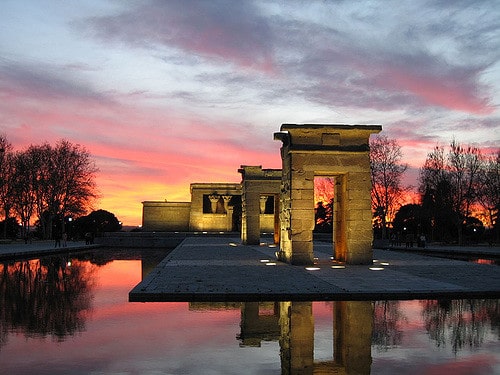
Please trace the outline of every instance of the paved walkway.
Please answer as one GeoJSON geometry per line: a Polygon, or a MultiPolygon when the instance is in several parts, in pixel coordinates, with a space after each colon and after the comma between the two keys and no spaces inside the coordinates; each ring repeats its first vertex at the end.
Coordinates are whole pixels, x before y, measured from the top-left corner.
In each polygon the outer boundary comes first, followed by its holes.
{"type": "Polygon", "coordinates": [[[368,300],[450,298],[500,298],[500,269],[497,265],[481,264],[425,256],[414,253],[374,249],[374,266],[346,266],[340,269],[330,258],[331,244],[315,242],[316,270],[274,261],[276,248],[264,244],[260,246],[242,246],[237,238],[200,236],[187,238],[129,293],[129,301],[224,301],[315,300],[368,300]]]}
{"type": "Polygon", "coordinates": [[[85,241],[68,241],[66,247],[55,247],[55,241],[34,241],[31,243],[26,244],[22,241],[16,241],[9,243],[0,243],[0,260],[18,258],[46,255],[66,252],[69,250],[80,250],[98,247],[98,245],[85,245],[85,241]]]}
{"type": "MultiPolygon", "coordinates": [[[[314,246],[318,269],[312,270],[275,261],[274,253],[277,249],[271,245],[253,246],[241,246],[239,238],[197,236],[188,238],[168,256],[139,284],[129,294],[130,301],[241,301],[264,300],[326,300],[464,298],[500,298],[500,269],[499,265],[478,264],[461,261],[424,256],[417,252],[424,249],[374,250],[374,266],[347,266],[343,268],[331,268],[338,265],[330,259],[331,244],[317,241],[314,246]]],[[[87,245],[83,242],[68,242],[67,247],[54,247],[54,241],[38,241],[31,244],[20,242],[0,245],[0,261],[94,248],[100,245],[87,245]]],[[[436,253],[460,253],[479,256],[500,256],[500,248],[474,247],[429,247],[424,250],[436,253]]]]}
{"type": "Polygon", "coordinates": [[[459,255],[477,257],[487,257],[496,259],[500,259],[500,247],[496,246],[479,246],[481,245],[473,246],[452,246],[433,244],[428,244],[425,248],[414,246],[408,248],[404,246],[390,247],[386,248],[390,250],[406,251],[423,254],[450,255],[459,255]]]}

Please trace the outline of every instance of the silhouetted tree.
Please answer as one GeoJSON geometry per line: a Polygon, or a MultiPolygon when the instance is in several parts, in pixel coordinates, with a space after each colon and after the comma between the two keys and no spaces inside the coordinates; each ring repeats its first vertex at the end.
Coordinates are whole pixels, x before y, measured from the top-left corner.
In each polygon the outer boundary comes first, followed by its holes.
{"type": "Polygon", "coordinates": [[[15,217],[10,217],[0,222],[0,229],[1,233],[5,233],[4,238],[8,238],[15,239],[17,236],[19,232],[19,225],[15,217]]]}
{"type": "Polygon", "coordinates": [[[500,241],[500,225],[499,221],[500,201],[500,151],[493,155],[488,157],[485,161],[483,170],[480,176],[480,186],[478,196],[479,201],[488,213],[489,220],[493,227],[493,235],[491,240],[500,241]]]}
{"type": "Polygon", "coordinates": [[[402,324],[407,322],[407,318],[400,309],[400,301],[375,301],[374,306],[373,333],[372,343],[380,350],[385,351],[401,344],[403,335],[403,329],[402,324]]]}
{"type": "Polygon", "coordinates": [[[36,154],[31,152],[17,152],[13,158],[14,172],[12,180],[12,185],[13,189],[12,194],[14,203],[13,208],[18,217],[20,218],[23,231],[23,237],[27,238],[29,236],[30,228],[30,222],[35,210],[37,202],[37,194],[39,182],[37,179],[36,168],[37,167],[36,154]]]}
{"type": "Polygon", "coordinates": [[[402,158],[402,154],[401,149],[396,140],[388,138],[387,136],[375,136],[370,141],[370,157],[371,179],[372,187],[371,194],[372,208],[375,217],[380,224],[382,232],[382,238],[387,238],[387,232],[388,222],[392,219],[395,212],[400,203],[403,191],[402,182],[402,177],[408,166],[408,165],[401,162],[402,158]]]}
{"type": "MultiPolygon", "coordinates": [[[[12,189],[13,191],[12,180],[13,174],[12,151],[12,145],[7,139],[6,135],[0,133],[0,212],[3,212],[4,222],[8,222],[8,221],[13,204],[12,189]]],[[[7,227],[5,224],[1,233],[2,238],[7,238],[7,227]]]]}
{"type": "Polygon", "coordinates": [[[485,229],[483,223],[478,219],[474,217],[468,217],[465,219],[464,230],[464,236],[467,243],[478,243],[482,237],[484,233],[485,229]]]}
{"type": "Polygon", "coordinates": [[[325,204],[321,201],[316,204],[315,211],[315,232],[330,233],[333,231],[333,199],[331,199],[329,203],[325,204]]]}
{"type": "Polygon", "coordinates": [[[101,234],[105,232],[111,232],[120,231],[122,227],[121,223],[119,221],[114,214],[105,210],[100,209],[92,212],[88,215],[78,218],[74,221],[74,225],[80,237],[82,237],[87,233],[91,233],[95,236],[101,234]]]}
{"type": "Polygon", "coordinates": [[[59,256],[26,261],[14,262],[0,264],[0,325],[23,333],[28,337],[44,337],[50,334],[58,340],[63,340],[66,336],[85,331],[85,322],[91,311],[94,285],[93,280],[96,267],[87,262],[79,261],[75,259],[68,263],[69,259],[59,256]]]}
{"type": "Polygon", "coordinates": [[[61,220],[68,216],[77,216],[85,213],[97,195],[95,181],[96,167],[88,152],[79,145],[75,145],[65,140],[61,140],[53,147],[47,143],[40,145],[32,145],[24,151],[16,153],[13,159],[14,170],[11,185],[12,190],[10,195],[13,199],[13,207],[27,232],[32,216],[37,215],[39,228],[43,238],[51,238],[54,219],[59,218],[63,226],[60,230],[64,231],[65,220],[61,220]]]}
{"type": "Polygon", "coordinates": [[[489,328],[498,330],[499,304],[498,300],[492,299],[474,299],[470,300],[458,300],[422,301],[423,309],[422,313],[425,325],[431,339],[435,341],[436,346],[441,347],[449,344],[455,354],[465,347],[474,348],[480,347],[489,328]]]}
{"type": "MultiPolygon", "coordinates": [[[[50,175],[50,179],[47,188],[47,204],[48,210],[51,215],[50,218],[56,217],[63,218],[69,215],[80,215],[84,213],[89,204],[96,198],[96,187],[94,179],[97,169],[89,154],[84,148],[79,145],[74,145],[65,140],[61,140],[52,151],[50,162],[53,166],[57,166],[50,175]]],[[[63,219],[62,224],[63,224],[62,231],[65,231],[63,219]]]]}
{"type": "MultiPolygon", "coordinates": [[[[482,158],[480,150],[474,147],[462,147],[457,141],[452,141],[447,155],[443,147],[438,146],[428,155],[419,177],[420,183],[419,189],[422,195],[426,211],[446,216],[441,218],[451,223],[454,227],[459,244],[463,242],[463,231],[466,218],[470,216],[473,204],[478,200],[481,178],[482,158]]],[[[430,219],[436,224],[440,224],[437,216],[430,219]]]]}
{"type": "Polygon", "coordinates": [[[408,204],[400,207],[400,208],[396,213],[393,222],[393,228],[394,232],[398,235],[401,240],[403,240],[403,236],[409,233],[416,235],[423,234],[428,235],[430,225],[426,221],[425,215],[423,213],[423,207],[418,204],[408,204]]]}

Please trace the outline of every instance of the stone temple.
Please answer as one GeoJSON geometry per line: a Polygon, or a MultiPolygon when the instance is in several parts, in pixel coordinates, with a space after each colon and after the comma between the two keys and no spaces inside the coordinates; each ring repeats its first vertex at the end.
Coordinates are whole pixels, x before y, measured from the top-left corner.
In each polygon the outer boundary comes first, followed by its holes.
{"type": "Polygon", "coordinates": [[[259,244],[261,233],[273,233],[274,243],[279,244],[278,259],[296,265],[313,265],[313,232],[315,224],[314,205],[314,177],[329,177],[335,180],[333,214],[333,249],[336,260],[350,264],[371,264],[373,235],[370,191],[371,187],[369,155],[369,136],[382,130],[381,125],[301,124],[283,124],[278,132],[274,133],[274,139],[282,142],[281,153],[282,169],[264,169],[260,166],[242,165],[238,171],[242,177],[241,183],[191,183],[191,202],[143,201],[143,231],[230,232],[240,232],[242,243],[250,245],[259,244]]]}

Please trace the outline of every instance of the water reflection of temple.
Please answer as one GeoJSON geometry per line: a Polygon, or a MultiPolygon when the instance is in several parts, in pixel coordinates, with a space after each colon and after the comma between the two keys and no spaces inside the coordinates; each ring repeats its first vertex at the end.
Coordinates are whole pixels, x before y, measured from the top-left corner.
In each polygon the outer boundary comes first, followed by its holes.
{"type": "MultiPolygon", "coordinates": [[[[332,359],[327,361],[314,361],[314,320],[312,302],[247,302],[241,304],[241,331],[237,337],[240,341],[240,346],[260,346],[262,341],[279,341],[282,374],[369,374],[372,360],[371,351],[373,324],[373,303],[369,301],[338,301],[333,303],[332,318],[333,322],[332,343],[332,359]]],[[[190,309],[207,309],[210,304],[190,303],[190,309]]]]}

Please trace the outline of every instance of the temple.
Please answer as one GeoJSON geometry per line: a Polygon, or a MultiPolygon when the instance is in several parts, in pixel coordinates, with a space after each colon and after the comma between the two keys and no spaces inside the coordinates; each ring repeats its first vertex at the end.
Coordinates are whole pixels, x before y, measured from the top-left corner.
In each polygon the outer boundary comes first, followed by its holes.
{"type": "Polygon", "coordinates": [[[242,177],[241,183],[191,183],[191,202],[143,201],[143,231],[230,232],[241,232],[241,242],[248,245],[259,244],[262,233],[273,233],[274,243],[279,244],[278,259],[295,265],[308,265],[313,263],[313,232],[315,224],[314,203],[314,177],[328,177],[335,180],[333,214],[332,252],[337,260],[350,264],[370,264],[372,260],[372,247],[373,235],[370,191],[371,187],[369,155],[369,136],[382,130],[380,125],[302,124],[283,124],[278,132],[274,134],[274,139],[282,142],[281,153],[282,169],[264,169],[260,166],[242,165],[238,170],[242,177]]]}

